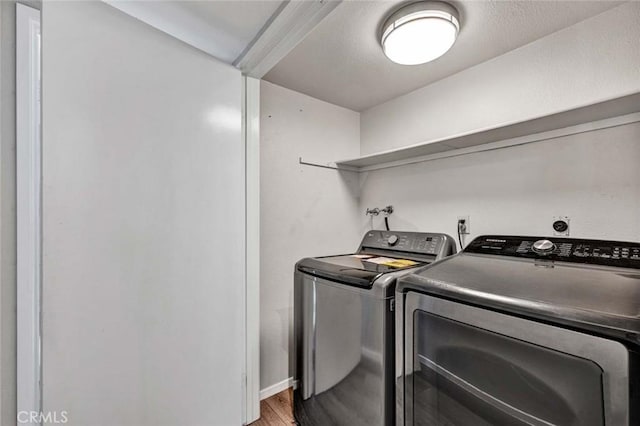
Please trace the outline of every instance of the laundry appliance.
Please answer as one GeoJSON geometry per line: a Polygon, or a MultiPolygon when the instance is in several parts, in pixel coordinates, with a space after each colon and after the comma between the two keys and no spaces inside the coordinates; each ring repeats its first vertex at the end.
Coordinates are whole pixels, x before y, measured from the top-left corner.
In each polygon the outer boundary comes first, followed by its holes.
{"type": "Polygon", "coordinates": [[[358,250],[353,254],[303,259],[295,265],[294,307],[295,339],[295,378],[298,384],[294,394],[294,411],[297,422],[303,425],[329,426],[333,425],[364,426],[391,425],[395,422],[394,337],[394,292],[396,279],[419,268],[455,253],[455,243],[449,235],[435,233],[370,231],[365,234],[358,250]]]}
{"type": "Polygon", "coordinates": [[[578,239],[507,236],[483,236],[474,240],[460,253],[399,280],[396,295],[396,314],[398,396],[397,425],[487,426],[492,425],[624,426],[640,424],[640,243],[578,239]]]}

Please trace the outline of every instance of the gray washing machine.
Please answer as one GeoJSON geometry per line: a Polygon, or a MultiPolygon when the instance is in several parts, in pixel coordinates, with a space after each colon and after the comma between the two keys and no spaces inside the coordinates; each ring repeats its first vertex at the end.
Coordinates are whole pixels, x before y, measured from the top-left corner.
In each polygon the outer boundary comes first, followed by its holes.
{"type": "Polygon", "coordinates": [[[353,254],[303,259],[296,264],[294,294],[295,354],[295,378],[298,383],[294,395],[294,412],[298,424],[325,426],[335,425],[362,426],[392,425],[395,419],[394,378],[394,292],[397,279],[419,268],[455,253],[455,244],[452,238],[444,234],[411,232],[369,231],[365,235],[357,252],[353,254]]]}
{"type": "Polygon", "coordinates": [[[485,236],[474,240],[461,253],[399,280],[397,288],[397,367],[399,407],[397,411],[397,425],[486,426],[490,425],[627,426],[640,424],[640,243],[560,238],[485,236]]]}

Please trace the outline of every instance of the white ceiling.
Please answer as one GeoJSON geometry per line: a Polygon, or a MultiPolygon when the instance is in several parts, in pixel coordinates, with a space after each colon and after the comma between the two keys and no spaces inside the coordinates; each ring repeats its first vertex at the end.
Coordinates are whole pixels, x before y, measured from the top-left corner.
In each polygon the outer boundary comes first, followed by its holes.
{"type": "Polygon", "coordinates": [[[210,54],[227,63],[233,63],[244,51],[276,13],[283,3],[283,0],[212,0],[190,1],[186,0],[166,1],[103,0],[109,4],[210,54]]]}
{"type": "Polygon", "coordinates": [[[224,33],[230,41],[229,48],[233,47],[232,55],[234,61],[243,52],[276,11],[282,2],[278,0],[268,1],[249,1],[245,0],[225,1],[220,0],[206,1],[182,1],[178,2],[186,12],[209,24],[211,28],[216,28],[217,31],[224,33]]]}
{"type": "Polygon", "coordinates": [[[606,1],[553,1],[513,0],[507,1],[485,0],[452,1],[461,14],[461,29],[457,42],[446,55],[430,63],[417,66],[405,66],[392,63],[383,54],[378,41],[379,28],[385,17],[401,3],[397,1],[344,1],[263,78],[268,81],[331,103],[359,111],[364,110],[507,52],[614,7],[622,2],[606,1]]]}

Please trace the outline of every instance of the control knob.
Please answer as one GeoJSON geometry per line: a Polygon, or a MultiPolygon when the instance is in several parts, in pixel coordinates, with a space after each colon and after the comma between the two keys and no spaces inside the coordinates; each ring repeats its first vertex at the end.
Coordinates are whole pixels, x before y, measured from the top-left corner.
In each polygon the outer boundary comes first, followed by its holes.
{"type": "Polygon", "coordinates": [[[548,240],[544,239],[545,240],[539,240],[533,243],[533,251],[538,254],[542,255],[546,255],[550,254],[554,251],[556,247],[554,243],[548,240]]]}
{"type": "Polygon", "coordinates": [[[387,242],[389,246],[393,246],[397,244],[398,240],[398,239],[397,235],[390,235],[387,240],[387,242]]]}

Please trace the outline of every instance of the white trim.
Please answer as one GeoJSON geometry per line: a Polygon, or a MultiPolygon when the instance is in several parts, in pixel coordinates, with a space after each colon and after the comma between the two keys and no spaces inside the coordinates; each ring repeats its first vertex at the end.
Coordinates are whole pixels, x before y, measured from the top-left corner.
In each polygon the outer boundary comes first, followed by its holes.
{"type": "Polygon", "coordinates": [[[248,424],[260,418],[260,401],[259,397],[260,373],[260,339],[259,335],[260,307],[260,138],[259,133],[260,111],[260,81],[250,77],[243,76],[243,131],[245,140],[246,182],[246,286],[245,290],[246,310],[245,326],[246,330],[246,342],[245,346],[246,356],[245,420],[248,424]]]}
{"type": "Polygon", "coordinates": [[[247,273],[247,235],[246,231],[247,227],[247,194],[246,190],[247,182],[247,154],[246,131],[246,80],[243,75],[241,78],[241,129],[242,155],[244,162],[244,168],[245,222],[244,227],[245,234],[244,257],[244,284],[241,289],[242,293],[241,299],[243,302],[244,314],[242,317],[242,322],[241,327],[244,332],[244,339],[242,342],[242,352],[244,355],[244,362],[242,368],[241,385],[242,409],[241,420],[243,425],[247,425],[251,422],[252,410],[248,396],[249,364],[249,355],[248,348],[250,343],[248,338],[247,299],[247,284],[248,280],[247,273]]]}
{"type": "Polygon", "coordinates": [[[292,376],[288,378],[268,387],[260,391],[260,400],[264,400],[285,390],[289,388],[297,389],[297,381],[294,380],[292,376]]]}
{"type": "Polygon", "coordinates": [[[277,15],[255,39],[245,51],[232,63],[246,75],[256,78],[261,78],[282,59],[315,28],[315,26],[340,4],[341,0],[312,0],[308,1],[288,1],[277,15]]]}
{"type": "Polygon", "coordinates": [[[17,3],[16,8],[16,188],[17,216],[17,293],[16,297],[17,357],[17,411],[40,411],[42,395],[41,386],[41,305],[40,301],[41,283],[41,169],[40,46],[40,11],[17,3]]]}

